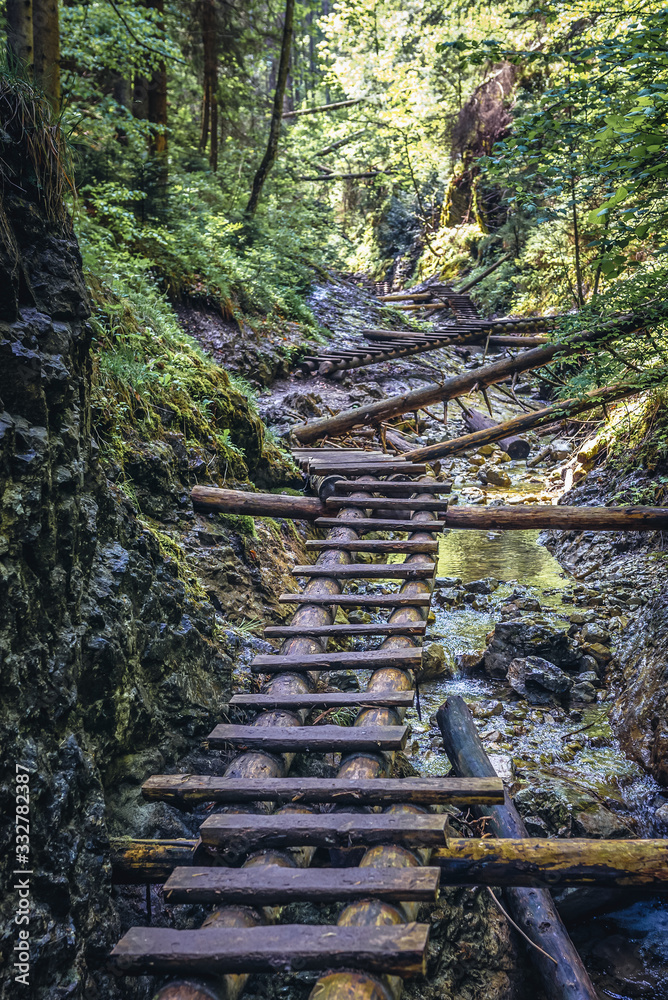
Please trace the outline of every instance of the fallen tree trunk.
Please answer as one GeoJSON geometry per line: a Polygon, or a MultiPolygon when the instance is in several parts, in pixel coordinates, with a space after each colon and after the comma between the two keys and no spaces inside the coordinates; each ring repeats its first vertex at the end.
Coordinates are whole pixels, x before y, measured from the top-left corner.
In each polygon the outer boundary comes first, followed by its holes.
{"type": "MultiPolygon", "coordinates": [[[[527,935],[542,951],[530,949],[531,956],[541,977],[543,987],[549,1000],[596,1000],[597,995],[586,970],[564,926],[548,891],[534,888],[506,888],[505,895],[514,919],[527,935]]],[[[445,750],[459,776],[494,777],[495,773],[478,735],[473,717],[461,696],[449,697],[437,713],[437,720],[443,739],[445,750]]],[[[498,838],[527,838],[526,828],[510,797],[506,794],[506,803],[501,806],[486,806],[483,813],[490,818],[491,829],[498,838]]]]}
{"type": "Polygon", "coordinates": [[[501,423],[496,423],[479,414],[479,427],[474,427],[475,421],[471,421],[472,433],[407,452],[406,457],[411,460],[433,460],[455,454],[487,444],[506,439],[543,425],[557,422],[598,406],[630,396],[640,391],[637,386],[624,383],[618,383],[611,386],[589,392],[582,398],[572,398],[555,403],[533,412],[524,414],[501,423]],[[482,425],[485,420],[488,426],[482,425]]]}
{"type": "Polygon", "coordinates": [[[343,411],[332,417],[323,418],[293,427],[293,432],[299,443],[309,443],[325,436],[336,436],[357,426],[372,424],[442,401],[461,396],[504,380],[518,373],[546,366],[559,355],[565,356],[581,351],[602,341],[623,334],[627,335],[642,328],[642,322],[629,317],[594,333],[583,333],[577,343],[556,343],[525,351],[513,357],[484,366],[435,384],[380,400],[351,410],[343,411]]]}
{"type": "MultiPolygon", "coordinates": [[[[464,420],[470,432],[479,432],[489,430],[499,431],[511,421],[500,423],[486,416],[479,411],[466,409],[464,413],[464,420]]],[[[507,436],[494,438],[499,442],[501,448],[515,460],[526,459],[531,449],[530,442],[514,433],[507,436]]]]}
{"type": "Polygon", "coordinates": [[[191,492],[194,509],[201,513],[217,512],[258,517],[273,517],[312,520],[328,513],[329,509],[316,497],[296,496],[289,494],[266,494],[199,486],[195,486],[191,492]]]}

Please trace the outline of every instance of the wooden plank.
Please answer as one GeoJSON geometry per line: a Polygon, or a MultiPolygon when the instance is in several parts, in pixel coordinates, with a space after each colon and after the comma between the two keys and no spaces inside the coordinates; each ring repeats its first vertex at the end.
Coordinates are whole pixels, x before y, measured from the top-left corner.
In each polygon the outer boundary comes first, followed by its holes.
{"type": "Polygon", "coordinates": [[[251,671],[255,673],[276,673],[286,671],[297,672],[345,669],[377,669],[383,667],[396,667],[404,670],[421,665],[422,649],[414,648],[385,649],[366,651],[328,652],[313,654],[268,655],[262,654],[255,657],[251,664],[251,671]]]}
{"type": "Polygon", "coordinates": [[[309,461],[308,467],[311,474],[340,474],[348,477],[356,475],[369,475],[373,474],[386,475],[398,473],[409,475],[423,475],[426,471],[426,464],[398,460],[387,462],[381,462],[373,460],[355,463],[326,459],[328,460],[309,461]]]}
{"type": "Polygon", "coordinates": [[[197,930],[178,930],[155,927],[134,927],[127,932],[111,953],[111,962],[117,972],[130,975],[181,974],[215,975],[303,970],[327,970],[353,967],[375,972],[406,976],[424,974],[429,926],[410,923],[383,927],[340,927],[333,925],[264,925],[252,927],[208,927],[197,930]]]}
{"type": "Polygon", "coordinates": [[[379,539],[346,541],[339,539],[328,539],[324,540],[310,540],[305,543],[308,551],[343,550],[351,552],[396,553],[433,553],[438,551],[439,543],[435,540],[428,541],[412,540],[385,540],[379,539]]]}
{"type": "MultiPolygon", "coordinates": [[[[352,519],[324,517],[315,518],[315,525],[324,528],[340,527],[342,526],[349,527],[359,533],[365,533],[373,531],[400,531],[413,533],[418,532],[426,532],[433,533],[442,531],[447,522],[443,520],[418,521],[410,519],[360,518],[352,519]]],[[[453,509],[449,508],[448,516],[453,509]]]]}
{"type": "Polygon", "coordinates": [[[279,595],[279,603],[326,605],[346,607],[376,607],[383,608],[406,607],[428,607],[431,602],[431,594],[410,595],[397,594],[366,594],[362,595],[352,594],[338,595],[334,598],[328,595],[313,595],[298,593],[287,593],[279,595]]]}
{"type": "Polygon", "coordinates": [[[112,838],[110,840],[110,857],[112,868],[112,884],[162,884],[176,867],[191,864],[200,840],[181,839],[171,840],[112,838]]]}
{"type": "Polygon", "coordinates": [[[166,899],[170,903],[221,903],[260,906],[312,901],[317,903],[342,901],[364,897],[392,901],[409,901],[434,902],[437,896],[440,876],[440,868],[336,868],[304,869],[273,866],[246,868],[185,867],[175,869],[164,887],[166,899]]]}
{"type": "Polygon", "coordinates": [[[329,803],[340,805],[392,805],[396,803],[411,803],[423,805],[461,805],[502,803],[504,798],[502,779],[464,779],[445,777],[390,779],[290,778],[233,778],[186,774],[153,775],[142,784],[142,794],[148,801],[165,801],[180,808],[186,808],[207,802],[228,803],[275,802],[284,804],[295,802],[308,804],[329,803]]]}
{"type": "MultiPolygon", "coordinates": [[[[439,482],[423,483],[392,481],[374,482],[368,484],[372,492],[385,496],[400,497],[406,495],[429,493],[449,494],[452,489],[452,482],[439,482]]],[[[365,484],[359,480],[339,479],[333,484],[339,493],[347,493],[359,491],[365,484]]]]}
{"type": "Polygon", "coordinates": [[[231,707],[266,709],[271,708],[302,709],[320,709],[338,707],[360,708],[369,707],[411,707],[414,702],[414,691],[408,691],[367,692],[351,691],[336,691],[311,694],[238,694],[233,696],[229,703],[231,707]]]}
{"type": "Polygon", "coordinates": [[[594,530],[658,531],[668,529],[668,507],[655,507],[633,506],[615,508],[600,506],[595,507],[553,506],[546,504],[491,507],[472,507],[452,508],[448,511],[446,523],[448,527],[481,530],[493,529],[510,530],[525,530],[535,528],[581,531],[594,530]]]}
{"type": "Polygon", "coordinates": [[[309,565],[298,565],[291,568],[291,573],[296,576],[321,577],[333,577],[341,579],[426,579],[434,575],[436,563],[381,563],[373,564],[355,563],[346,565],[329,566],[309,565]]]}
{"type": "Polygon", "coordinates": [[[264,637],[269,638],[286,638],[305,635],[321,637],[338,637],[384,635],[423,635],[426,629],[426,622],[396,623],[388,623],[384,622],[368,624],[342,624],[310,626],[306,625],[284,626],[267,626],[264,630],[264,637]]]}
{"type": "Polygon", "coordinates": [[[403,749],[407,740],[408,731],[406,726],[339,726],[335,725],[282,727],[278,726],[250,726],[227,724],[219,724],[208,736],[209,746],[231,745],[257,750],[280,753],[297,752],[344,753],[356,751],[367,751],[376,752],[380,750],[394,751],[403,749]]]}
{"type": "Polygon", "coordinates": [[[428,510],[443,511],[448,509],[448,500],[437,500],[402,498],[354,497],[356,496],[342,497],[330,496],[325,499],[325,504],[327,508],[361,507],[367,509],[385,509],[389,507],[398,510],[428,510]]]}
{"type": "Polygon", "coordinates": [[[448,820],[447,816],[423,813],[348,813],[342,812],[316,813],[280,812],[274,814],[220,813],[209,816],[200,827],[200,836],[205,845],[237,856],[259,849],[309,846],[333,849],[384,844],[400,845],[412,849],[445,845],[448,820]]]}

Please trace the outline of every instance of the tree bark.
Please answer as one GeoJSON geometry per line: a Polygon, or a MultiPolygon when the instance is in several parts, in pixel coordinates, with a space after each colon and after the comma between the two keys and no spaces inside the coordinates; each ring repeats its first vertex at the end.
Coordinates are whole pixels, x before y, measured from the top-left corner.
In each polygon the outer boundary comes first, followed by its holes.
{"type": "Polygon", "coordinates": [[[202,39],[204,62],[203,85],[202,120],[200,140],[200,150],[205,151],[210,137],[210,146],[209,161],[213,171],[217,170],[218,111],[217,104],[217,28],[215,0],[202,0],[200,12],[202,39]]]}
{"type": "MultiPolygon", "coordinates": [[[[549,1000],[597,1000],[597,995],[581,960],[569,937],[548,891],[534,888],[510,888],[505,890],[506,898],[514,918],[524,931],[553,961],[536,949],[530,949],[531,957],[541,977],[544,990],[549,1000]]],[[[461,696],[449,697],[437,713],[437,722],[442,734],[445,750],[453,765],[453,770],[461,777],[495,777],[495,773],[478,735],[473,717],[461,696]]],[[[491,829],[497,837],[527,839],[526,828],[510,797],[506,796],[506,804],[485,806],[484,814],[489,817],[491,829]]]]}
{"type": "Polygon", "coordinates": [[[9,65],[32,71],[34,59],[33,36],[33,9],[32,0],[7,0],[6,9],[7,35],[7,56],[9,65]]]}
{"type": "MultiPolygon", "coordinates": [[[[526,459],[531,449],[530,443],[524,438],[513,434],[497,439],[501,448],[515,460],[526,459]]],[[[486,416],[482,413],[474,409],[464,411],[464,420],[469,430],[473,432],[491,430],[497,431],[504,425],[486,416]]]]}
{"type": "Polygon", "coordinates": [[[60,37],[58,0],[33,0],[34,79],[37,86],[43,90],[54,111],[58,113],[60,109],[61,94],[60,77],[60,37]]]}
{"type": "Polygon", "coordinates": [[[268,143],[264,156],[255,174],[250,197],[245,212],[246,216],[251,220],[255,215],[265,181],[276,159],[280,134],[284,98],[289,66],[293,28],[295,0],[286,0],[280,60],[275,91],[268,143]]]}

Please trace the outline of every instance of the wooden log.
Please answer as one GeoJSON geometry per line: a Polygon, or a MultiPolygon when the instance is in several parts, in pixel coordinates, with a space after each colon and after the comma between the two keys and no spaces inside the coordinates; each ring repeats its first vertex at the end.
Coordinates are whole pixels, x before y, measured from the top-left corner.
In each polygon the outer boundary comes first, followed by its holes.
{"type": "Polygon", "coordinates": [[[592,530],[665,530],[668,526],[668,507],[579,507],[540,505],[516,505],[493,507],[450,507],[446,516],[446,527],[451,528],[480,530],[497,529],[505,530],[558,529],[579,531],[592,530]]]}
{"type": "Polygon", "coordinates": [[[393,901],[413,900],[423,902],[435,902],[438,891],[440,872],[438,868],[393,869],[371,868],[287,869],[276,866],[262,869],[201,868],[187,867],[175,869],[164,888],[168,903],[237,903],[250,906],[262,906],[311,901],[316,903],[333,902],[365,897],[393,901]]]}
{"type": "MultiPolygon", "coordinates": [[[[550,895],[546,890],[533,888],[507,888],[506,897],[513,917],[523,930],[553,961],[536,949],[530,949],[532,959],[541,977],[543,988],[549,1000],[596,1000],[597,995],[586,970],[561,920],[550,895]]],[[[463,777],[494,777],[495,773],[478,735],[473,717],[461,696],[451,696],[437,712],[437,722],[442,735],[446,752],[452,763],[455,773],[463,777]]],[[[497,837],[523,839],[527,837],[526,828],[510,797],[506,796],[505,805],[485,807],[484,814],[488,816],[491,830],[497,837]]]]}
{"type": "Polygon", "coordinates": [[[441,867],[443,884],[452,885],[475,884],[507,886],[528,886],[545,889],[575,886],[592,886],[604,888],[642,888],[653,891],[668,891],[668,840],[625,840],[481,839],[449,839],[446,847],[435,850],[431,863],[441,867]]]}
{"type": "Polygon", "coordinates": [[[432,510],[439,512],[447,510],[448,500],[436,500],[413,498],[401,498],[388,500],[384,498],[348,496],[344,497],[330,496],[325,501],[326,510],[346,508],[385,509],[391,505],[393,510],[404,511],[432,510]]]}
{"type": "Polygon", "coordinates": [[[379,300],[382,302],[389,302],[409,300],[428,300],[433,298],[434,293],[430,291],[413,293],[407,292],[395,293],[379,296],[379,300]]]}
{"type": "Polygon", "coordinates": [[[306,635],[333,638],[343,638],[351,636],[400,635],[423,635],[426,629],[426,622],[406,623],[402,624],[382,622],[367,624],[341,624],[322,626],[266,626],[263,634],[267,638],[286,638],[297,635],[306,635]]]}
{"type": "Polygon", "coordinates": [[[432,460],[461,452],[523,433],[533,428],[560,421],[608,402],[612,402],[637,393],[639,387],[628,384],[617,383],[611,386],[589,392],[582,398],[571,398],[516,417],[501,423],[488,422],[489,426],[476,429],[471,433],[430,446],[415,449],[407,453],[408,460],[432,460]]]}
{"type": "MultiPolygon", "coordinates": [[[[336,578],[341,580],[358,579],[425,579],[431,577],[435,571],[436,565],[432,563],[420,564],[404,562],[405,563],[378,563],[372,564],[356,563],[336,568],[336,578]]],[[[291,570],[292,575],[297,576],[319,577],[324,575],[331,576],[334,571],[315,565],[296,565],[291,570]]]]}
{"type": "Polygon", "coordinates": [[[343,543],[335,538],[326,540],[310,540],[305,543],[308,551],[323,551],[328,549],[343,548],[349,552],[396,553],[433,553],[438,551],[439,545],[438,541],[392,540],[375,539],[369,540],[359,540],[343,543]]]}
{"type": "Polygon", "coordinates": [[[191,491],[191,496],[195,510],[202,513],[219,512],[260,517],[281,517],[297,519],[313,519],[326,512],[326,508],[318,498],[313,497],[257,493],[200,486],[195,486],[191,491]]]}
{"type": "Polygon", "coordinates": [[[557,356],[581,352],[588,346],[621,334],[629,334],[642,328],[643,322],[626,317],[606,327],[603,331],[581,334],[577,344],[554,343],[522,352],[513,358],[505,359],[426,387],[386,398],[348,411],[343,411],[332,417],[323,418],[293,427],[293,433],[298,440],[305,443],[327,436],[336,436],[356,426],[371,424],[442,401],[468,394],[475,387],[484,388],[520,372],[532,370],[547,365],[557,356]]]}
{"type": "Polygon", "coordinates": [[[413,923],[397,927],[368,928],[362,933],[359,928],[327,925],[283,925],[247,927],[207,927],[197,930],[178,930],[155,927],[134,927],[127,932],[112,952],[111,961],[116,972],[128,975],[182,974],[211,975],[315,970],[356,966],[375,972],[406,976],[424,974],[429,926],[413,923]]]}
{"type": "Polygon", "coordinates": [[[271,655],[262,654],[255,657],[251,664],[251,671],[255,673],[295,672],[347,669],[377,669],[381,667],[395,667],[401,669],[417,668],[421,662],[422,650],[414,648],[400,648],[384,649],[379,650],[343,652],[329,652],[313,654],[271,655]]]}
{"type": "Polygon", "coordinates": [[[442,777],[392,779],[360,779],[354,780],[334,778],[235,779],[207,775],[176,774],[172,775],[153,775],[142,784],[142,795],[149,801],[165,801],[180,808],[188,808],[204,802],[230,803],[268,801],[285,803],[298,802],[305,804],[331,803],[339,805],[391,805],[397,802],[409,802],[424,805],[462,805],[500,803],[504,802],[503,785],[500,779],[466,779],[442,777]]]}
{"type": "Polygon", "coordinates": [[[335,708],[391,707],[398,708],[408,708],[414,704],[414,691],[383,692],[334,691],[301,695],[259,694],[235,694],[229,702],[231,708],[284,708],[290,710],[305,710],[335,708]]]}
{"type": "Polygon", "coordinates": [[[209,816],[199,827],[203,845],[221,851],[223,856],[268,847],[278,848],[308,846],[334,849],[390,843],[411,849],[440,846],[445,843],[448,821],[447,816],[424,813],[349,813],[341,812],[319,813],[246,814],[222,813],[209,816]]]}
{"type": "MultiPolygon", "coordinates": [[[[452,489],[452,482],[438,482],[434,480],[429,483],[421,483],[394,481],[387,481],[368,483],[369,491],[375,495],[387,497],[399,497],[417,495],[425,493],[436,494],[449,494],[452,489]]],[[[357,492],[364,487],[364,480],[358,480],[336,479],[333,485],[338,493],[352,493],[357,492]]]]}
{"type": "Polygon", "coordinates": [[[313,460],[309,461],[308,468],[312,475],[321,475],[338,474],[342,476],[367,475],[373,474],[382,475],[387,475],[399,473],[407,475],[423,475],[426,471],[426,464],[409,462],[402,460],[395,459],[385,462],[378,462],[374,458],[364,463],[360,462],[355,463],[347,461],[339,462],[333,459],[313,460]]]}
{"type": "Polygon", "coordinates": [[[390,608],[413,607],[428,607],[431,602],[431,596],[427,594],[410,595],[398,594],[353,594],[337,595],[336,600],[329,597],[316,597],[306,594],[285,593],[279,596],[279,603],[316,604],[334,605],[342,607],[367,607],[390,608]]]}
{"type": "MultiPolygon", "coordinates": [[[[504,437],[496,438],[501,448],[510,455],[513,460],[519,460],[526,459],[531,449],[531,445],[529,441],[515,434],[504,437]]],[[[464,421],[469,430],[473,432],[488,430],[493,428],[497,430],[503,425],[474,409],[465,409],[464,414],[464,421]]]]}
{"type": "Polygon", "coordinates": [[[121,838],[110,838],[110,858],[113,884],[162,884],[176,867],[192,864],[196,849],[201,842],[197,839],[189,840],[185,839],[165,840],[121,838]]]}
{"type": "Polygon", "coordinates": [[[247,749],[259,749],[270,753],[309,752],[332,753],[345,753],[361,751],[400,750],[405,746],[408,733],[406,726],[381,726],[364,728],[360,727],[331,725],[290,727],[218,724],[208,736],[208,744],[215,747],[228,745],[241,746],[247,749]]]}
{"type": "MultiPolygon", "coordinates": [[[[358,533],[367,533],[373,531],[414,531],[418,530],[415,526],[417,522],[406,519],[379,518],[360,518],[350,523],[358,533]]],[[[446,525],[445,520],[431,520],[427,522],[419,522],[419,532],[439,533],[446,525]]],[[[346,522],[342,518],[319,517],[314,521],[317,527],[337,527],[346,522]]]]}

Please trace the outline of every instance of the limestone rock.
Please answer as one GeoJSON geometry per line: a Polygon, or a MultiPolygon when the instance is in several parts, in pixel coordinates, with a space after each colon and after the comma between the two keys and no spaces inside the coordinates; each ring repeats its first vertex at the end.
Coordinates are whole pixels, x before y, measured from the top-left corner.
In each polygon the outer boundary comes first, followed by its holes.
{"type": "Polygon", "coordinates": [[[432,643],[423,647],[422,661],[418,676],[419,681],[431,680],[436,678],[451,675],[449,667],[446,661],[445,650],[441,644],[437,643],[432,643]]]}
{"type": "Polygon", "coordinates": [[[539,705],[551,703],[554,698],[567,698],[572,686],[572,681],[567,674],[554,664],[540,657],[531,656],[524,658],[516,658],[509,664],[507,677],[511,687],[531,704],[539,705]]]}
{"type": "Polygon", "coordinates": [[[485,672],[492,677],[504,677],[512,659],[538,656],[563,669],[574,669],[579,666],[582,653],[574,641],[559,625],[547,624],[535,624],[516,619],[497,624],[484,656],[485,672]]]}

